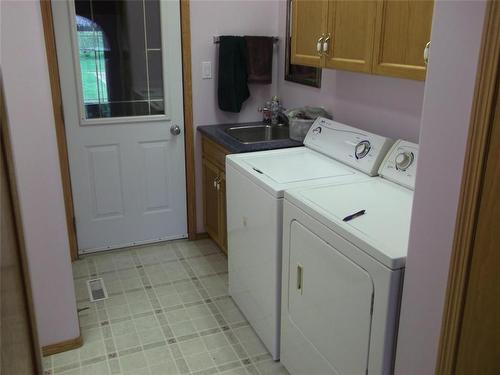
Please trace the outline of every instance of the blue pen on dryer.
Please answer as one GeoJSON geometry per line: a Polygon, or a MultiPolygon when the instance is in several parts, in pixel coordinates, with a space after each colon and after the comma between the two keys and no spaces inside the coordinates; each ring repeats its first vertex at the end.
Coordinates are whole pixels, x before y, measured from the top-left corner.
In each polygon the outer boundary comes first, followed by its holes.
{"type": "Polygon", "coordinates": [[[367,211],[363,209],[345,217],[344,217],[343,221],[346,222],[350,221],[356,218],[365,214],[366,212],[367,211]]]}

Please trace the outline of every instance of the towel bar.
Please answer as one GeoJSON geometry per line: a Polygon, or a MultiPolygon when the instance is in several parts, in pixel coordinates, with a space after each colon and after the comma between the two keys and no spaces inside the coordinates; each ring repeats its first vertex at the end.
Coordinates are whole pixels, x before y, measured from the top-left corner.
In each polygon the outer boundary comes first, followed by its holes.
{"type": "MultiPolygon", "coordinates": [[[[213,42],[214,44],[218,44],[220,41],[220,36],[213,36],[213,42]]],[[[273,38],[273,42],[276,43],[278,43],[279,39],[279,37],[274,36],[273,38]]]]}

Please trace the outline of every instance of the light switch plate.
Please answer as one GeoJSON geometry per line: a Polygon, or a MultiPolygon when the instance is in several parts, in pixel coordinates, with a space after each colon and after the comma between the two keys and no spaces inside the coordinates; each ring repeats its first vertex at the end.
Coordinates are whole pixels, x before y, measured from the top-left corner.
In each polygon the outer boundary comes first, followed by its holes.
{"type": "Polygon", "coordinates": [[[211,62],[209,61],[205,61],[201,63],[202,67],[202,79],[212,79],[212,73],[211,62]]]}

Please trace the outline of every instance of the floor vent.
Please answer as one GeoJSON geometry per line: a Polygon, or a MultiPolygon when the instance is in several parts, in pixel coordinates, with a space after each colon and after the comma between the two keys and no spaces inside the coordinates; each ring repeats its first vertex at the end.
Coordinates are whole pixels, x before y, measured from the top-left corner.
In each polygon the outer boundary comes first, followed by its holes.
{"type": "Polygon", "coordinates": [[[90,298],[90,302],[95,302],[107,299],[108,295],[102,278],[98,278],[96,279],[92,279],[87,281],[88,289],[90,298]]]}

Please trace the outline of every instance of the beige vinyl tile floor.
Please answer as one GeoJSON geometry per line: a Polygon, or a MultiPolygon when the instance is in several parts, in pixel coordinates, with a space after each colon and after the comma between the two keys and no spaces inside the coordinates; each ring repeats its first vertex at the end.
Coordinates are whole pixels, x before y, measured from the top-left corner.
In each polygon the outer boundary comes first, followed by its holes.
{"type": "Polygon", "coordinates": [[[228,294],[227,260],[214,243],[209,239],[197,241],[177,241],[86,256],[73,264],[74,281],[78,308],[89,308],[79,313],[84,344],[81,348],[44,358],[44,374],[85,375],[107,375],[112,374],[135,375],[219,374],[232,375],[288,375],[286,369],[278,362],[274,362],[264,346],[228,294]],[[109,299],[90,303],[86,281],[93,278],[103,278],[109,295],[109,299]]]}

